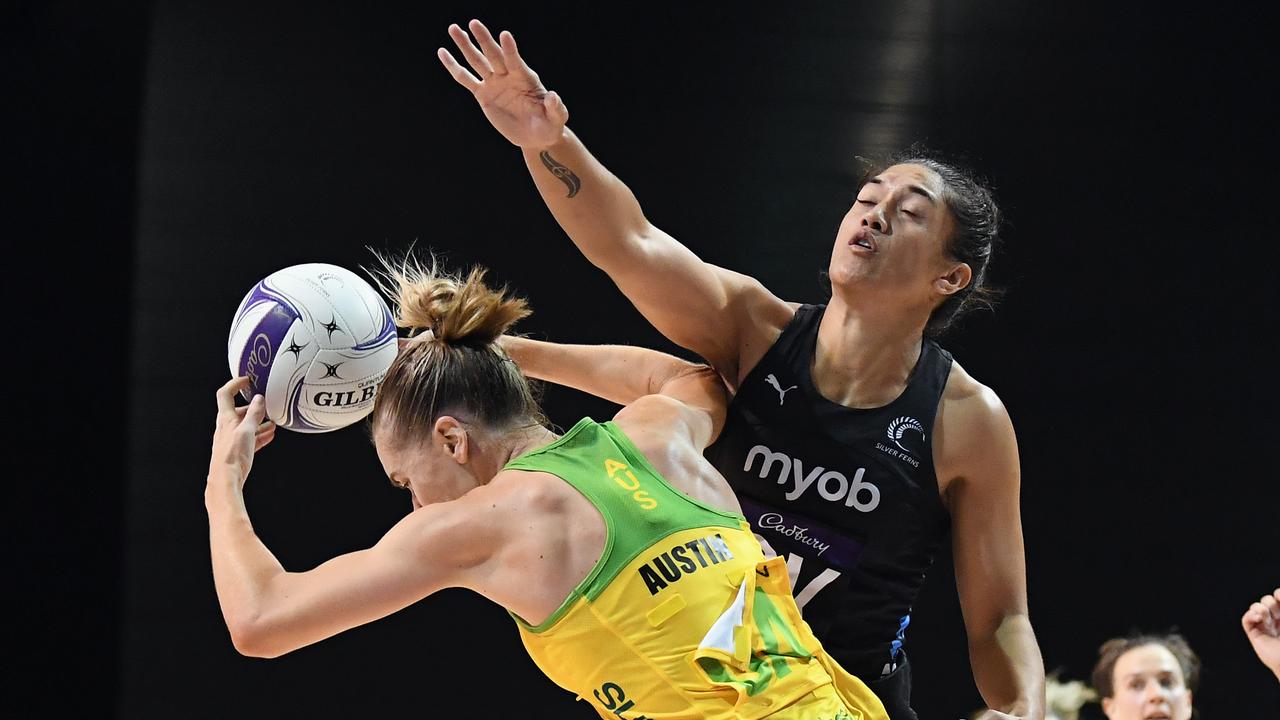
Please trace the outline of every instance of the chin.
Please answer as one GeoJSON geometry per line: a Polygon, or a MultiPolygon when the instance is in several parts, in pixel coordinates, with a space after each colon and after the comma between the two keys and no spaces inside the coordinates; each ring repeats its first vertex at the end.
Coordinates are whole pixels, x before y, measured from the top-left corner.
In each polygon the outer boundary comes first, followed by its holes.
{"type": "Polygon", "coordinates": [[[834,287],[847,285],[854,281],[857,271],[849,262],[844,262],[839,264],[831,263],[826,270],[827,281],[834,287]]]}
{"type": "Polygon", "coordinates": [[[866,287],[870,279],[866,273],[860,272],[858,268],[844,266],[839,268],[833,267],[828,269],[827,278],[832,294],[848,297],[858,293],[860,289],[866,287]]]}

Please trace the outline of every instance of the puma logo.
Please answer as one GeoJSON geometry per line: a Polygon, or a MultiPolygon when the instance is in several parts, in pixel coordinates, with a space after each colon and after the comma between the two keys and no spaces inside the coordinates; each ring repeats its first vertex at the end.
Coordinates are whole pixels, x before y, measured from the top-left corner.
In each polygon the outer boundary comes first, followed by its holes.
{"type": "Polygon", "coordinates": [[[797,388],[797,385],[793,385],[784,390],[777,379],[774,374],[770,374],[766,377],[766,381],[779,393],[779,406],[783,405],[786,393],[797,388]]]}

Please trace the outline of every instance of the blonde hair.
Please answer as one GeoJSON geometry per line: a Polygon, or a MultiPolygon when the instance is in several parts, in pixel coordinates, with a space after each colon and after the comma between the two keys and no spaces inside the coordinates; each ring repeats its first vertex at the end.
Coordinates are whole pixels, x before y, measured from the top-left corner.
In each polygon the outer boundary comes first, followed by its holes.
{"type": "Polygon", "coordinates": [[[476,423],[495,430],[546,423],[526,378],[496,342],[517,322],[532,313],[523,299],[509,295],[505,287],[494,291],[484,283],[485,268],[473,267],[464,279],[441,270],[434,256],[427,268],[409,253],[395,262],[375,252],[380,268],[370,272],[385,295],[391,300],[396,326],[409,329],[409,337],[381,383],[371,415],[372,428],[390,428],[397,444],[428,439],[438,417],[449,414],[464,422],[476,423]]]}

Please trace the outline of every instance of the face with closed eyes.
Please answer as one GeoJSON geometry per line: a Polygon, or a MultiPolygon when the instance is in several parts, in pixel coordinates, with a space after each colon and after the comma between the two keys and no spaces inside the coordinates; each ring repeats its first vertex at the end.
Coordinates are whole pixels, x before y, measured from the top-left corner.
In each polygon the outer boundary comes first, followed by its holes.
{"type": "Polygon", "coordinates": [[[1149,644],[1132,648],[1118,658],[1112,672],[1113,695],[1102,699],[1103,710],[1109,720],[1188,720],[1192,713],[1192,692],[1186,686],[1181,666],[1172,652],[1160,644],[1149,644]]]}
{"type": "Polygon", "coordinates": [[[968,284],[972,274],[968,265],[948,257],[946,246],[956,226],[952,215],[943,198],[943,181],[935,172],[921,165],[906,164],[892,166],[870,179],[860,190],[839,228],[829,267],[833,292],[844,297],[864,299],[878,295],[891,299],[896,306],[918,306],[926,312],[968,284]]]}

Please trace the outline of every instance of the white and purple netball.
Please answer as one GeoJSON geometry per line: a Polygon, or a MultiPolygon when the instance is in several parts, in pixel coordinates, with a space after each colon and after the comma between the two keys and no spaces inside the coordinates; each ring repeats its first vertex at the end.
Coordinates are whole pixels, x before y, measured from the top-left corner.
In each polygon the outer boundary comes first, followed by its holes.
{"type": "Polygon", "coordinates": [[[232,376],[249,376],[246,398],[258,393],[265,397],[267,416],[281,427],[311,434],[341,429],[370,414],[378,388],[397,354],[397,332],[390,310],[378,292],[368,282],[347,269],[330,264],[312,263],[287,267],[269,275],[250,290],[241,303],[232,323],[228,344],[228,359],[232,376]]]}

